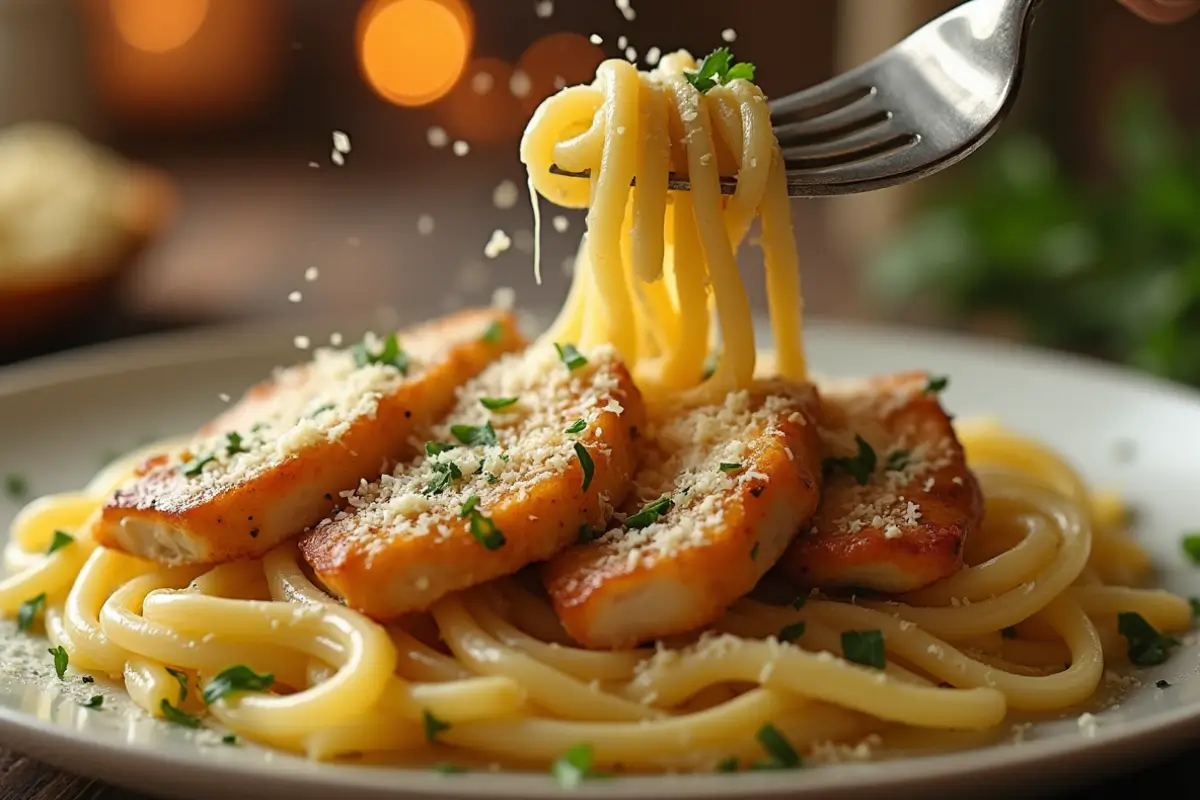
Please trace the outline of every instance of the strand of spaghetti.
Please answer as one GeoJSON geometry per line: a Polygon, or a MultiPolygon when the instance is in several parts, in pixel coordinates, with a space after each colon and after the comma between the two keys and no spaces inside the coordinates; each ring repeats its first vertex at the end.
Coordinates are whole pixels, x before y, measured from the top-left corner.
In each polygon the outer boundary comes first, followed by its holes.
{"type": "Polygon", "coordinates": [[[43,555],[50,544],[57,529],[78,537],[78,533],[99,506],[97,498],[85,492],[72,492],[46,496],[33,500],[20,510],[10,526],[9,543],[14,544],[30,554],[43,555]]]}
{"type": "Polygon", "coordinates": [[[546,643],[573,646],[573,641],[566,633],[561,623],[546,600],[535,595],[514,580],[499,580],[495,585],[508,609],[510,617],[517,628],[546,643]]]}
{"type": "Polygon", "coordinates": [[[871,714],[881,719],[920,726],[975,729],[995,725],[1004,718],[1006,706],[1003,694],[991,688],[942,689],[895,680],[882,671],[853,664],[826,651],[810,653],[792,645],[775,641],[747,640],[730,636],[720,645],[686,649],[665,663],[653,663],[641,672],[636,680],[655,684],[664,689],[677,686],[696,687],[714,683],[734,681],[754,683],[871,714]]]}
{"type": "Polygon", "coordinates": [[[516,682],[504,677],[490,677],[484,676],[442,683],[412,684],[398,680],[389,682],[381,697],[379,707],[388,710],[393,716],[416,722],[422,721],[425,713],[430,713],[443,722],[455,724],[466,721],[495,719],[516,716],[522,711],[527,694],[516,682]]]}
{"type": "MultiPolygon", "coordinates": [[[[521,161],[527,166],[530,177],[538,193],[560,206],[571,208],[586,208],[590,199],[588,185],[576,179],[552,174],[549,168],[560,158],[568,162],[592,154],[582,152],[577,142],[575,148],[558,148],[559,142],[593,127],[593,120],[603,107],[605,96],[593,86],[575,86],[563,90],[544,101],[539,105],[524,132],[519,148],[521,161]]],[[[559,163],[564,169],[579,171],[599,163],[598,158],[581,164],[559,163]]]]}
{"type": "Polygon", "coordinates": [[[128,652],[105,636],[99,620],[101,609],[112,594],[131,579],[155,570],[155,565],[107,548],[96,547],[86,561],[68,595],[62,613],[62,631],[72,664],[81,669],[99,670],[115,678],[122,675],[128,652]]]}
{"type": "Polygon", "coordinates": [[[770,165],[768,159],[775,146],[775,139],[766,108],[765,98],[753,84],[743,80],[736,80],[730,83],[715,87],[706,94],[714,111],[713,120],[734,158],[737,176],[735,192],[726,205],[725,216],[727,235],[735,248],[744,239],[767,191],[770,165]]]}
{"type": "Polygon", "coordinates": [[[385,752],[412,751],[415,758],[426,754],[425,764],[437,759],[428,751],[425,734],[421,725],[398,720],[386,711],[374,709],[359,717],[346,722],[316,730],[300,738],[297,749],[313,760],[326,761],[349,755],[385,752]]]}
{"type": "Polygon", "coordinates": [[[1136,589],[1116,586],[1096,586],[1092,587],[1077,587],[1070,590],[1069,595],[1090,615],[1112,615],[1132,611],[1138,613],[1158,629],[1177,631],[1188,629],[1192,622],[1192,608],[1185,598],[1163,590],[1136,589]]]}
{"type": "Polygon", "coordinates": [[[1038,668],[1062,668],[1071,663],[1072,656],[1065,644],[1058,642],[1031,641],[1020,639],[1010,639],[1003,642],[1001,649],[1001,655],[1006,661],[1023,666],[1038,668]]]}
{"type": "Polygon", "coordinates": [[[680,75],[665,77],[665,84],[679,111],[687,144],[687,159],[695,221],[713,289],[724,351],[714,374],[704,385],[704,396],[717,397],[749,384],[753,377],[756,354],[749,303],[721,217],[721,195],[708,107],[699,93],[680,75]]]}
{"type": "Polygon", "coordinates": [[[50,555],[40,557],[29,567],[0,581],[0,614],[7,616],[15,615],[22,604],[42,594],[52,603],[61,602],[71,589],[94,546],[85,542],[77,542],[72,545],[61,549],[50,555]]]}
{"type": "Polygon", "coordinates": [[[260,673],[272,673],[279,683],[296,688],[307,685],[306,666],[287,648],[279,646],[268,639],[261,642],[231,642],[208,634],[189,635],[140,616],[145,598],[154,590],[184,587],[201,567],[182,567],[141,576],[124,584],[110,597],[101,610],[100,623],[107,638],[126,651],[160,663],[213,674],[233,665],[245,665],[260,673]]]}
{"type": "Polygon", "coordinates": [[[269,551],[262,559],[263,572],[267,582],[271,599],[281,602],[318,605],[333,602],[329,596],[318,588],[307,578],[299,564],[297,547],[295,541],[288,541],[269,551]]]}
{"type": "Polygon", "coordinates": [[[142,614],[149,620],[181,629],[200,629],[215,636],[252,641],[271,641],[279,646],[328,660],[328,650],[319,643],[323,637],[335,642],[341,647],[338,673],[321,684],[287,696],[245,694],[211,704],[210,711],[228,727],[256,738],[302,737],[326,725],[336,725],[366,712],[377,703],[392,677],[397,655],[384,629],[352,610],[331,606],[313,607],[267,601],[245,601],[157,591],[146,597],[142,614]]]}
{"type": "Polygon", "coordinates": [[[511,678],[526,690],[532,702],[559,715],[583,720],[642,720],[656,715],[653,710],[624,699],[593,690],[589,685],[503,645],[488,634],[471,615],[458,596],[452,595],[438,602],[432,610],[444,640],[456,657],[476,673],[511,678]]]}
{"type": "Polygon", "coordinates": [[[702,378],[708,351],[709,340],[708,278],[704,252],[700,244],[692,198],[688,192],[679,192],[674,197],[672,218],[674,237],[671,271],[681,320],[686,320],[687,335],[682,337],[679,349],[668,357],[663,371],[668,385],[681,389],[693,386],[702,378]]]}
{"type": "Polygon", "coordinates": [[[667,203],[667,185],[670,168],[670,148],[667,103],[663,92],[646,78],[639,80],[638,95],[639,114],[638,141],[636,147],[636,166],[637,184],[633,191],[632,226],[629,238],[632,248],[632,272],[644,283],[656,282],[662,277],[664,257],[664,231],[667,203]]]}
{"type": "MultiPolygon", "coordinates": [[[[768,185],[760,208],[769,315],[779,375],[797,381],[807,381],[807,367],[802,336],[804,306],[792,216],[788,200],[786,176],[782,156],[777,145],[770,147],[768,185]]],[[[758,120],[757,125],[769,124],[769,117],[765,122],[758,120]]],[[[756,107],[757,113],[765,114],[764,110],[756,107]]]]}

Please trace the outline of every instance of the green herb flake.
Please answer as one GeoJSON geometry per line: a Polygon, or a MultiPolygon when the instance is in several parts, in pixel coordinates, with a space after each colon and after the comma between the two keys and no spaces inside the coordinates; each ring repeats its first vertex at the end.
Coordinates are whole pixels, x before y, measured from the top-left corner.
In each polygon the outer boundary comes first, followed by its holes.
{"type": "Polygon", "coordinates": [[[1191,608],[1192,614],[1194,618],[1200,617],[1200,598],[1193,597],[1189,599],[1189,603],[1191,608]]]}
{"type": "Polygon", "coordinates": [[[802,621],[782,627],[777,637],[779,641],[791,643],[796,641],[804,635],[806,628],[806,623],[802,621]]]}
{"type": "Polygon", "coordinates": [[[483,446],[496,445],[498,441],[492,424],[489,420],[485,425],[476,426],[461,424],[451,426],[451,434],[462,444],[466,446],[483,446]]]}
{"type": "Polygon", "coordinates": [[[463,504],[459,513],[460,518],[465,518],[471,514],[476,508],[479,502],[479,497],[476,495],[471,495],[463,504]]]}
{"type": "Polygon", "coordinates": [[[1127,654],[1131,663],[1138,666],[1153,666],[1161,664],[1166,660],[1171,649],[1179,645],[1179,640],[1162,634],[1157,630],[1139,614],[1135,612],[1123,612],[1118,614],[1118,631],[1127,641],[1127,654]]]}
{"type": "Polygon", "coordinates": [[[755,542],[750,552],[750,560],[756,560],[760,547],[760,542],[755,542]]]}
{"type": "Polygon", "coordinates": [[[452,444],[436,442],[426,442],[425,447],[426,454],[431,457],[456,449],[457,446],[452,444]]]}
{"type": "Polygon", "coordinates": [[[393,332],[384,339],[382,347],[378,353],[372,352],[367,345],[366,340],[354,346],[352,352],[355,363],[359,368],[371,365],[379,365],[395,367],[403,375],[407,375],[410,364],[408,356],[400,346],[397,334],[393,332]]]}
{"type": "Polygon", "coordinates": [[[519,397],[481,397],[480,404],[485,408],[493,411],[505,409],[515,404],[519,401],[519,397]]]}
{"type": "Polygon", "coordinates": [[[723,759],[716,764],[714,771],[720,773],[736,773],[739,769],[739,759],[735,756],[730,756],[723,759]]]}
{"type": "Polygon", "coordinates": [[[558,353],[559,358],[571,372],[586,365],[588,361],[573,344],[567,343],[562,344],[555,343],[555,347],[558,353]]]}
{"type": "Polygon", "coordinates": [[[195,457],[181,465],[180,470],[185,477],[192,478],[197,477],[201,475],[206,465],[216,460],[216,454],[209,454],[202,457],[195,457]]]}
{"type": "Polygon", "coordinates": [[[44,592],[24,602],[18,607],[17,620],[18,631],[23,632],[28,632],[31,628],[36,617],[44,607],[48,596],[44,592]]]}
{"type": "Polygon", "coordinates": [[[1018,635],[1017,628],[1009,626],[1011,627],[1006,627],[1001,630],[1001,634],[1004,639],[1016,639],[1018,635]]]}
{"type": "Polygon", "coordinates": [[[1184,553],[1194,565],[1200,565],[1200,533],[1192,533],[1182,536],[1181,541],[1181,546],[1184,553]]]}
{"type": "Polygon", "coordinates": [[[949,381],[948,376],[929,376],[924,391],[927,394],[938,394],[947,388],[949,381]]]}
{"type": "Polygon", "coordinates": [[[221,742],[223,745],[230,746],[238,746],[238,737],[234,734],[227,734],[221,738],[221,742]]]}
{"type": "Polygon", "coordinates": [[[454,462],[436,462],[431,466],[435,476],[426,487],[423,493],[427,496],[438,494],[445,490],[453,481],[462,478],[462,472],[454,462]]]}
{"type": "Polygon", "coordinates": [[[551,772],[561,786],[565,788],[573,788],[577,786],[584,780],[599,776],[593,771],[594,755],[593,749],[590,744],[582,743],[573,746],[554,761],[551,767],[551,772]]]}
{"type": "Polygon", "coordinates": [[[1163,679],[1161,679],[1156,681],[1155,686],[1159,689],[1165,689],[1170,687],[1171,685],[1169,682],[1163,679]]]}
{"type": "Polygon", "coordinates": [[[53,648],[50,648],[46,651],[53,657],[53,663],[56,674],[60,681],[64,679],[66,671],[69,665],[69,655],[63,646],[60,645],[53,648]]]}
{"type": "Polygon", "coordinates": [[[462,774],[468,772],[467,768],[448,762],[439,762],[433,766],[434,771],[443,774],[462,774]]]}
{"type": "Polygon", "coordinates": [[[668,513],[673,508],[674,503],[665,493],[662,497],[646,505],[639,511],[625,520],[624,527],[628,529],[643,529],[657,522],[660,517],[668,513]]]}
{"type": "Polygon", "coordinates": [[[178,704],[181,705],[185,701],[188,695],[189,687],[189,677],[186,672],[169,667],[166,667],[166,672],[179,683],[180,689],[178,704]]]}
{"type": "Polygon", "coordinates": [[[102,707],[104,699],[102,695],[93,695],[88,700],[79,702],[81,706],[92,709],[99,709],[102,707]]]}
{"type": "Polygon", "coordinates": [[[577,434],[583,431],[586,427],[586,422],[584,419],[580,419],[565,429],[565,433],[570,434],[577,434]]]}
{"type": "Polygon", "coordinates": [[[433,744],[437,742],[437,736],[441,733],[450,729],[452,725],[439,719],[426,709],[422,715],[425,738],[427,742],[433,744]]]}
{"type": "Polygon", "coordinates": [[[500,342],[504,332],[504,328],[502,324],[499,320],[492,320],[480,336],[480,341],[490,344],[495,344],[500,342]]]}
{"type": "Polygon", "coordinates": [[[824,471],[828,473],[840,468],[853,477],[859,485],[867,485],[877,465],[876,453],[869,443],[860,435],[856,434],[855,439],[858,449],[856,456],[852,457],[830,458],[824,460],[823,467],[824,471]]]}
{"type": "Polygon", "coordinates": [[[75,538],[70,534],[60,530],[55,530],[45,555],[50,555],[63,548],[75,542],[75,538]]]}
{"type": "Polygon", "coordinates": [[[878,630],[846,631],[842,633],[841,639],[843,654],[847,661],[881,670],[886,667],[886,653],[883,634],[878,630]]]}
{"type": "Polygon", "coordinates": [[[807,596],[802,595],[796,598],[791,604],[792,608],[798,610],[803,608],[806,604],[808,600],[807,596]]]}
{"type": "Polygon", "coordinates": [[[503,533],[496,525],[492,518],[486,516],[477,508],[473,506],[464,516],[469,516],[469,530],[473,538],[487,550],[493,551],[498,549],[506,544],[506,539],[503,533]]]}
{"type": "Polygon", "coordinates": [[[189,728],[196,729],[202,727],[202,720],[197,716],[185,712],[171,704],[165,697],[160,703],[160,710],[165,720],[174,724],[189,728]]]}
{"type": "Polygon", "coordinates": [[[899,449],[891,452],[888,456],[885,467],[886,471],[902,471],[910,464],[911,458],[911,451],[907,449],[899,449]]]}
{"type": "Polygon", "coordinates": [[[211,704],[234,693],[253,691],[267,691],[274,683],[274,677],[272,673],[260,674],[243,665],[237,665],[228,668],[219,673],[204,687],[201,696],[205,704],[211,704]]]}
{"type": "Polygon", "coordinates": [[[587,491],[594,477],[594,462],[585,446],[579,442],[575,442],[573,446],[574,451],[582,469],[583,474],[582,485],[582,491],[587,491]]]}
{"type": "Polygon", "coordinates": [[[5,476],[5,492],[10,499],[18,501],[24,499],[28,493],[28,484],[26,478],[19,474],[11,473],[5,476]]]}
{"type": "Polygon", "coordinates": [[[731,51],[726,47],[720,47],[711,52],[699,65],[696,72],[685,72],[684,76],[692,86],[702,93],[706,92],[717,85],[724,84],[737,79],[752,81],[755,75],[755,67],[752,63],[744,62],[734,63],[731,51]]]}
{"type": "Polygon", "coordinates": [[[772,724],[768,723],[762,726],[756,734],[756,739],[770,758],[767,763],[756,765],[760,768],[777,769],[794,769],[802,767],[801,758],[794,748],[780,732],[772,724]]]}
{"type": "Polygon", "coordinates": [[[719,464],[719,471],[726,473],[731,473],[741,471],[743,468],[743,464],[739,463],[731,463],[723,462],[719,464]]]}
{"type": "Polygon", "coordinates": [[[240,453],[244,453],[248,452],[244,445],[243,437],[237,431],[233,431],[226,434],[225,441],[225,449],[227,455],[232,456],[240,453]]]}

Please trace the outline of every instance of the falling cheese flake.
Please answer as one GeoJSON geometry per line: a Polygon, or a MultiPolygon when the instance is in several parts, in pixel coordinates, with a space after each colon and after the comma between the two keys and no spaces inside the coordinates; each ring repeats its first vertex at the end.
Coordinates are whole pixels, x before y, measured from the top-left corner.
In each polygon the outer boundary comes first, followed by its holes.
{"type": "Polygon", "coordinates": [[[617,44],[617,48],[624,50],[628,45],[628,40],[626,36],[622,35],[618,37],[617,44]]]}
{"type": "Polygon", "coordinates": [[[314,266],[310,266],[305,270],[304,277],[305,281],[310,282],[315,282],[319,276],[319,272],[318,268],[314,266]]]}
{"type": "Polygon", "coordinates": [[[437,148],[443,148],[449,144],[449,137],[445,130],[438,126],[432,126],[427,131],[427,140],[430,146],[437,148]]]}
{"type": "Polygon", "coordinates": [[[591,34],[589,38],[590,42],[595,45],[599,45],[603,43],[603,39],[600,35],[596,34],[591,34]]]}
{"type": "Polygon", "coordinates": [[[514,247],[519,251],[525,253],[531,253],[533,249],[534,241],[533,233],[529,230],[525,229],[520,229],[515,231],[512,238],[514,247]]]}
{"type": "Polygon", "coordinates": [[[342,334],[338,332],[335,332],[330,335],[330,344],[335,347],[341,346],[343,342],[343,338],[342,334]]]}
{"type": "Polygon", "coordinates": [[[490,72],[482,71],[473,76],[471,83],[472,88],[477,94],[484,95],[490,92],[494,85],[494,78],[490,72]]]}
{"type": "Polygon", "coordinates": [[[721,36],[722,40],[728,43],[731,43],[735,41],[737,37],[736,31],[730,27],[722,31],[721,36]]]}
{"type": "Polygon", "coordinates": [[[293,342],[296,348],[302,350],[308,350],[311,344],[309,337],[302,335],[298,335],[294,337],[293,342]]]}
{"type": "Polygon", "coordinates": [[[638,55],[636,49],[631,46],[625,48],[625,55],[627,60],[631,62],[636,62],[638,55]]]}
{"type": "Polygon", "coordinates": [[[528,97],[532,89],[532,82],[528,74],[519,69],[514,71],[510,79],[509,84],[510,93],[514,96],[520,98],[528,97]]]}
{"type": "Polygon", "coordinates": [[[425,236],[430,235],[434,232],[435,223],[434,218],[426,213],[419,216],[417,223],[417,230],[419,234],[425,236]]]}
{"type": "Polygon", "coordinates": [[[626,21],[633,21],[636,17],[636,12],[631,5],[631,0],[615,0],[615,4],[622,14],[626,21]]]}
{"type": "Polygon", "coordinates": [[[335,130],[332,134],[333,145],[335,150],[344,154],[348,154],[351,150],[351,145],[349,135],[341,131],[335,130]]]}
{"type": "Polygon", "coordinates": [[[302,300],[302,292],[298,291],[292,291],[288,296],[289,302],[294,303],[300,303],[302,300]]]}
{"type": "Polygon", "coordinates": [[[231,396],[226,393],[219,393],[218,396],[219,400],[224,403],[229,403],[231,400],[231,396]]]}
{"type": "Polygon", "coordinates": [[[566,80],[563,76],[559,75],[554,77],[554,86],[556,90],[560,90],[566,86],[566,80]]]}
{"type": "Polygon", "coordinates": [[[453,143],[452,150],[456,156],[465,156],[470,152],[470,147],[468,143],[462,140],[458,140],[453,143]]]}
{"type": "Polygon", "coordinates": [[[335,165],[342,166],[345,162],[344,154],[340,151],[335,149],[331,151],[331,159],[335,165]]]}
{"type": "Polygon", "coordinates": [[[661,49],[653,45],[647,52],[645,58],[647,64],[651,66],[656,66],[661,58],[661,49]]]}
{"type": "Polygon", "coordinates": [[[513,181],[506,179],[496,186],[493,192],[493,205],[500,209],[511,209],[517,204],[520,194],[518,187],[513,181]]]}
{"type": "Polygon", "coordinates": [[[504,231],[498,229],[493,232],[489,241],[484,249],[485,256],[490,259],[494,259],[511,247],[512,241],[504,231]]]}
{"type": "Polygon", "coordinates": [[[548,18],[552,16],[554,11],[554,5],[553,0],[541,0],[535,4],[535,14],[540,18],[548,18]]]}
{"type": "Polygon", "coordinates": [[[309,161],[307,165],[311,168],[319,168],[320,166],[318,162],[314,161],[309,161]]]}
{"type": "Polygon", "coordinates": [[[552,225],[556,232],[562,233],[567,231],[569,227],[569,221],[567,217],[563,215],[556,215],[552,220],[552,225]]]}
{"type": "Polygon", "coordinates": [[[498,287],[493,293],[491,303],[493,307],[503,310],[510,310],[514,308],[516,299],[515,290],[510,287],[498,287]]]}

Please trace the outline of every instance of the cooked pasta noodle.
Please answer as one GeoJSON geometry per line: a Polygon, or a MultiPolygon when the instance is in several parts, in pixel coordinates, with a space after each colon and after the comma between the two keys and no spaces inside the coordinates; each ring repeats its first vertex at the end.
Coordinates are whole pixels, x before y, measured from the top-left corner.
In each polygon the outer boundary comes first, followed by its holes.
{"type": "MultiPolygon", "coordinates": [[[[848,599],[814,592],[806,602],[778,606],[765,596],[742,599],[706,630],[649,648],[612,652],[583,650],[566,635],[545,598],[515,575],[448,596],[423,613],[382,625],[341,604],[308,579],[293,541],[255,559],[212,566],[166,568],[89,542],[87,522],[155,445],[108,466],[83,491],[37,499],[17,516],[4,554],[9,575],[0,584],[0,612],[12,616],[27,599],[45,593],[49,639],[66,650],[72,666],[123,682],[134,702],[153,715],[206,713],[238,736],[319,759],[380,752],[410,763],[545,765],[573,743],[590,744],[595,765],[632,772],[710,768],[724,758],[746,763],[763,755],[754,737],[768,722],[797,749],[827,751],[826,743],[904,742],[904,730],[988,731],[1016,712],[1053,712],[1076,706],[1095,696],[1106,667],[1123,663],[1125,650],[1114,624],[1117,613],[1135,612],[1161,631],[1187,628],[1192,613],[1184,598],[1138,587],[1150,562],[1126,533],[1123,509],[1116,496],[1091,494],[1078,474],[1051,450],[988,422],[959,424],[957,431],[987,499],[985,522],[967,543],[964,568],[942,581],[899,597],[848,599]],[[206,704],[199,691],[234,664],[275,677],[270,691],[247,691],[206,704]],[[888,658],[881,670],[842,656],[843,633],[880,631],[888,658]],[[76,540],[46,556],[55,531],[70,531],[76,540]]],[[[570,295],[547,337],[587,345],[612,342],[631,366],[650,403],[681,392],[708,399],[748,385],[757,371],[751,309],[733,257],[756,215],[761,220],[776,368],[787,379],[807,379],[800,332],[800,285],[781,160],[761,91],[743,79],[698,92],[683,74],[697,67],[686,54],[675,54],[649,75],[622,61],[604,62],[593,85],[566,89],[540,106],[521,145],[534,189],[559,205],[589,207],[588,233],[582,242],[570,295]],[[720,358],[711,378],[703,378],[712,329],[720,333],[720,358]],[[686,171],[691,193],[666,192],[667,173],[686,171]],[[738,175],[736,192],[724,201],[717,184],[722,174],[738,175]],[[549,173],[552,163],[571,171],[590,170],[590,182],[549,173]]]]}

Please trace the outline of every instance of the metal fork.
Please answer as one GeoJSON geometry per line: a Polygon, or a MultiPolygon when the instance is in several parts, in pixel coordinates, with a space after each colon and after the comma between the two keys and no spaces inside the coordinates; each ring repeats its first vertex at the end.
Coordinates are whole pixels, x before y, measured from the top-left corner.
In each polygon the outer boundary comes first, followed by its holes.
{"type": "MultiPolygon", "coordinates": [[[[1035,12],[1042,0],[969,0],[933,20],[873,60],[811,88],[771,101],[771,120],[785,160],[789,196],[810,197],[861,192],[892,186],[936,173],[970,155],[992,135],[1012,107],[1022,75],[1026,40],[1035,12]]],[[[670,174],[668,187],[684,191],[690,188],[686,175],[670,174]]],[[[736,186],[736,178],[722,178],[722,193],[731,194],[736,186]]],[[[552,166],[551,173],[586,178],[589,173],[571,173],[552,166]]]]}

